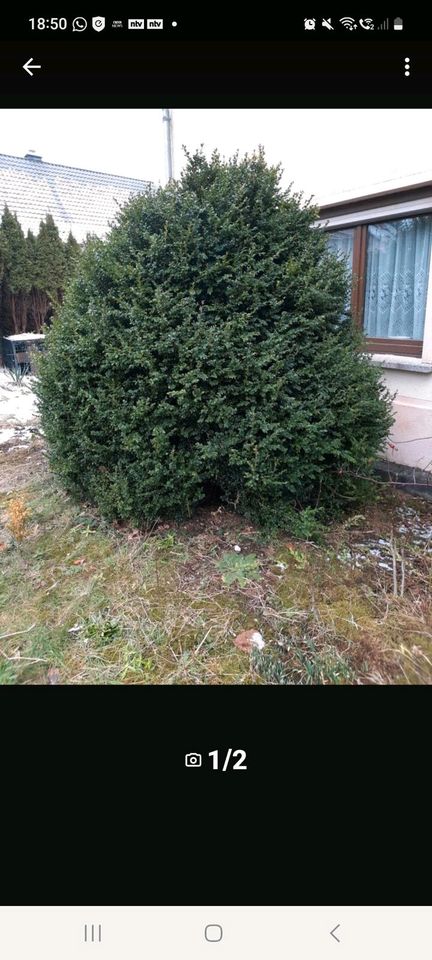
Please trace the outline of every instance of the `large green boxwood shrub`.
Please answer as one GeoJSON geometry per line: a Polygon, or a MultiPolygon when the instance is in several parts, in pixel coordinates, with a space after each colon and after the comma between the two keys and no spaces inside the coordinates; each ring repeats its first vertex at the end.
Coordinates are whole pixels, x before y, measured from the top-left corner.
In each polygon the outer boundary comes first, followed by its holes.
{"type": "Polygon", "coordinates": [[[389,399],[379,384],[378,373],[362,354],[350,320],[342,319],[348,282],[344,265],[327,250],[323,232],[312,228],[318,211],[291,190],[281,191],[279,169],[267,166],[261,150],[255,155],[225,162],[215,153],[209,161],[201,152],[189,157],[182,180],[133,199],[121,212],[106,241],[89,242],[58,318],[49,334],[40,387],[43,423],[53,464],[69,489],[94,502],[107,517],[126,519],[138,525],[158,518],[187,516],[210,492],[258,521],[283,522],[288,510],[309,505],[336,505],[355,495],[354,474],[367,471],[390,427],[389,399]]]}

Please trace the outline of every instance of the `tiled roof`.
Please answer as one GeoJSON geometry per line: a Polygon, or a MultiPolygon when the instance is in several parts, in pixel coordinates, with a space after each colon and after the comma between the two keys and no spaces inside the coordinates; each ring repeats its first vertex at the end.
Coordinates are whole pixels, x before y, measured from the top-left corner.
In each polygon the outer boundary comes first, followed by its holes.
{"type": "Polygon", "coordinates": [[[89,232],[103,237],[120,207],[133,195],[142,192],[148,185],[148,181],[45,162],[35,157],[23,158],[0,154],[0,216],[5,205],[17,216],[24,230],[30,229],[37,233],[40,222],[49,212],[53,217],[63,238],[67,237],[70,230],[78,241],[82,241],[89,232]]]}

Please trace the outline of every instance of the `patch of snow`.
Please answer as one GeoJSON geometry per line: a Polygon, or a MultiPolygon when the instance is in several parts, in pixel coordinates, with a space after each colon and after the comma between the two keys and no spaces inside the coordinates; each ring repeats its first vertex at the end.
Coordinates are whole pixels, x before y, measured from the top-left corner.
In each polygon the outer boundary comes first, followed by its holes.
{"type": "Polygon", "coordinates": [[[15,334],[5,337],[8,341],[15,342],[33,342],[37,341],[39,342],[45,340],[45,335],[41,334],[37,334],[33,332],[27,333],[15,334]]]}
{"type": "Polygon", "coordinates": [[[38,415],[37,400],[33,388],[34,388],[35,378],[30,376],[26,378],[22,384],[16,384],[4,369],[0,369],[0,424],[8,424],[13,421],[19,424],[26,424],[36,419],[38,415]]]}
{"type": "Polygon", "coordinates": [[[15,428],[0,428],[0,445],[9,442],[15,435],[15,428]]]}
{"type": "Polygon", "coordinates": [[[3,427],[0,427],[0,445],[3,444],[10,443],[13,449],[26,448],[28,447],[34,434],[37,434],[37,429],[20,425],[12,425],[14,424],[3,427]]]}
{"type": "Polygon", "coordinates": [[[413,516],[417,517],[417,515],[416,511],[412,508],[404,505],[405,506],[402,506],[397,508],[397,512],[403,516],[413,516]]]}
{"type": "Polygon", "coordinates": [[[422,529],[420,528],[415,531],[422,540],[428,540],[432,538],[432,527],[427,527],[422,529]]]}

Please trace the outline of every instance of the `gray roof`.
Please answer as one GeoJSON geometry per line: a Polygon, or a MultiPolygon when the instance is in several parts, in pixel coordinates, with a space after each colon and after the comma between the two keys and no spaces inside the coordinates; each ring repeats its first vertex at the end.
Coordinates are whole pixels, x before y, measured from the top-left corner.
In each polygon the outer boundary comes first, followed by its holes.
{"type": "Polygon", "coordinates": [[[24,158],[0,154],[0,216],[5,205],[17,216],[24,230],[30,229],[37,233],[40,222],[49,212],[53,217],[63,238],[67,237],[70,230],[78,241],[82,241],[89,232],[103,237],[120,207],[133,195],[144,191],[149,181],[45,162],[40,157],[28,155],[24,158]]]}

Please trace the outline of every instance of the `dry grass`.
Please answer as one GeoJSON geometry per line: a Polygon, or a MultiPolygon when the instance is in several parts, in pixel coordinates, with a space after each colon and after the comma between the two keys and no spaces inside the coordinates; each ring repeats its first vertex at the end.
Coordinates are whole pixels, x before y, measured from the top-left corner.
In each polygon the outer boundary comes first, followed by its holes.
{"type": "Polygon", "coordinates": [[[17,542],[21,542],[24,538],[30,514],[30,511],[26,504],[24,497],[19,493],[12,497],[7,505],[8,524],[7,524],[12,536],[17,542]]]}
{"type": "Polygon", "coordinates": [[[39,440],[28,451],[7,452],[9,482],[0,498],[0,682],[12,684],[341,684],[430,683],[432,679],[432,607],[430,596],[432,561],[432,507],[384,487],[379,500],[363,512],[329,528],[322,547],[284,537],[268,538],[234,514],[219,507],[200,510],[190,524],[160,526],[148,534],[102,522],[90,509],[80,507],[60,491],[44,466],[39,440]],[[233,644],[236,634],[252,627],[260,630],[267,644],[262,652],[244,653],[233,644]],[[10,536],[7,525],[19,490],[19,500],[28,512],[21,541],[10,536]],[[23,484],[23,465],[32,482],[23,484]]]}

